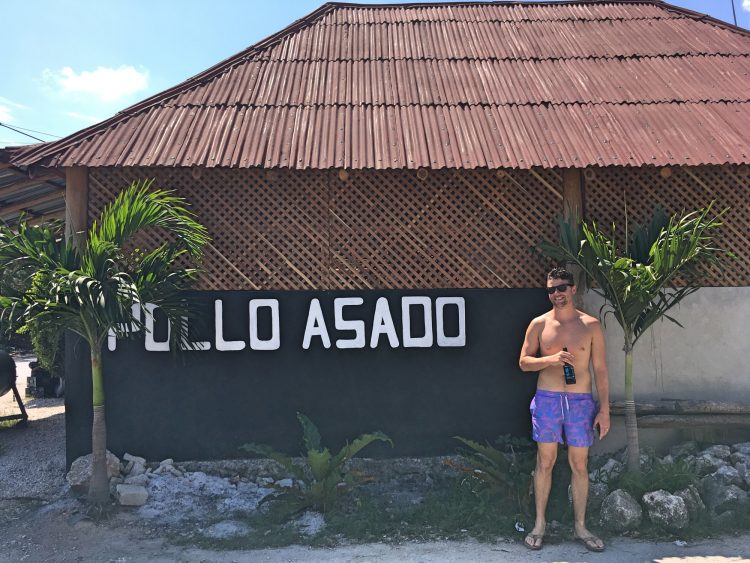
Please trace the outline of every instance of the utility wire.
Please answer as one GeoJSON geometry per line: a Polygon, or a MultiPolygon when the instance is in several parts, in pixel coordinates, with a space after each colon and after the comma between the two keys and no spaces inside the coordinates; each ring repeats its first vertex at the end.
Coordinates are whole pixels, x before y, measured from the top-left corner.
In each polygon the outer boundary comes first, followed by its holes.
{"type": "Polygon", "coordinates": [[[13,131],[31,138],[41,142],[45,142],[44,140],[33,136],[20,130],[2,123],[0,121],[0,126],[4,127],[13,131]]]}
{"type": "Polygon", "coordinates": [[[734,22],[734,25],[737,26],[737,20],[736,16],[734,0],[731,0],[732,10],[734,22]]]}
{"type": "Polygon", "coordinates": [[[23,131],[28,131],[56,138],[62,138],[62,136],[57,135],[39,131],[37,130],[32,129],[23,127],[17,125],[13,127],[15,127],[23,131]]]}

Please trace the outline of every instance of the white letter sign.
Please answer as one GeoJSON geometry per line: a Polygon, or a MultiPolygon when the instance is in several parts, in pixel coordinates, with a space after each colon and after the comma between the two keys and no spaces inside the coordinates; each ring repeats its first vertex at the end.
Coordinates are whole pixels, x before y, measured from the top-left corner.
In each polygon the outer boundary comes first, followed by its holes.
{"type": "Polygon", "coordinates": [[[250,321],[250,348],[253,350],[274,350],[279,349],[280,345],[279,303],[277,299],[254,299],[250,301],[249,309],[250,321]],[[257,312],[260,307],[268,307],[271,311],[271,335],[270,339],[262,340],[258,337],[258,325],[257,312]]]}
{"type": "Polygon", "coordinates": [[[331,346],[330,338],[327,331],[319,300],[315,297],[310,303],[307,321],[303,341],[303,349],[309,349],[312,337],[316,335],[320,337],[324,347],[327,349],[331,346]]]}

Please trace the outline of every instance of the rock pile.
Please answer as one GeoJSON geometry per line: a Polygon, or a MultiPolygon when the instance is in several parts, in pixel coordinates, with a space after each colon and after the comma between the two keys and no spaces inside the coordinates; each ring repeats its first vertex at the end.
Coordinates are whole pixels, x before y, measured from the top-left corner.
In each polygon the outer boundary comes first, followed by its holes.
{"type": "MultiPolygon", "coordinates": [[[[600,508],[600,520],[603,527],[619,532],[637,528],[644,514],[650,522],[663,529],[674,532],[683,529],[706,513],[716,523],[731,522],[738,507],[750,506],[750,442],[729,445],[714,445],[701,450],[696,442],[688,442],[671,447],[669,454],[652,462],[663,466],[683,462],[693,467],[700,479],[698,486],[692,485],[680,491],[653,490],[646,493],[639,500],[621,489],[608,492],[609,485],[621,474],[624,467],[618,460],[610,459],[600,468],[590,473],[591,485],[589,499],[589,507],[600,508]]],[[[649,467],[642,459],[642,468],[649,467]]]]}

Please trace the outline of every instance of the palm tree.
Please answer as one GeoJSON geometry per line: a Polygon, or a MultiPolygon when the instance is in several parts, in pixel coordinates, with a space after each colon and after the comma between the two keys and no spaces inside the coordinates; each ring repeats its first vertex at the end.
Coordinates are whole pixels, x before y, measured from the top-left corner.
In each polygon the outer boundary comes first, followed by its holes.
{"type": "Polygon", "coordinates": [[[667,313],[689,295],[697,291],[699,278],[708,266],[719,266],[721,254],[730,254],[713,246],[712,240],[726,210],[715,215],[711,213],[713,203],[697,211],[668,217],[658,209],[649,222],[636,229],[628,242],[627,222],[625,236],[628,253],[621,254],[615,243],[616,230],[613,224],[611,237],[599,230],[595,223],[578,223],[560,220],[560,243],[543,242],[541,246],[542,253],[563,263],[574,264],[580,267],[588,281],[593,281],[593,291],[604,297],[605,303],[599,313],[612,314],[623,330],[625,359],[625,412],[628,453],[627,466],[630,471],[640,471],[640,456],[633,384],[633,349],[640,337],[658,320],[664,318],[681,326],[679,322],[667,313]]]}
{"type": "Polygon", "coordinates": [[[175,343],[183,341],[187,327],[181,317],[188,313],[179,293],[196,277],[197,269],[180,266],[183,257],[200,259],[203,245],[208,241],[206,230],[185,207],[185,202],[167,191],[151,188],[152,181],[133,183],[119,194],[87,232],[87,239],[78,249],[72,241],[62,241],[60,224],[32,227],[21,221],[16,232],[5,226],[0,226],[0,269],[31,273],[30,288],[21,294],[0,296],[4,316],[27,324],[43,321],[71,331],[84,339],[90,347],[93,402],[92,449],[93,459],[88,501],[101,506],[109,500],[106,458],[105,402],[102,365],[102,346],[111,330],[119,337],[131,336],[145,326],[140,319],[133,319],[132,304],[153,303],[165,313],[173,328],[170,332],[175,343]],[[168,240],[150,251],[125,250],[133,246],[133,236],[145,229],[159,228],[168,240]]]}

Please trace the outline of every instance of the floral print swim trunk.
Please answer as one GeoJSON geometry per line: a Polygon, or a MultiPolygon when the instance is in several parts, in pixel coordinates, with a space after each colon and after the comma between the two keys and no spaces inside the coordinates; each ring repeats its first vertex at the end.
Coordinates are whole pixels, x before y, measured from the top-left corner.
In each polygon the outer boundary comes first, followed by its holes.
{"type": "Polygon", "coordinates": [[[577,447],[590,447],[594,441],[593,421],[596,413],[596,405],[590,393],[575,393],[547,391],[538,389],[531,403],[530,408],[532,419],[532,439],[537,442],[566,444],[577,447]]]}

